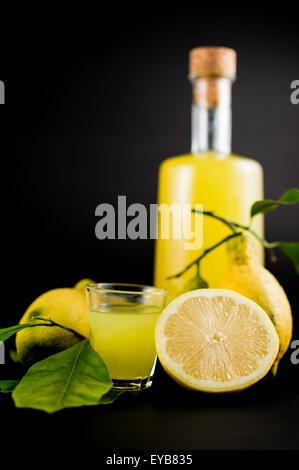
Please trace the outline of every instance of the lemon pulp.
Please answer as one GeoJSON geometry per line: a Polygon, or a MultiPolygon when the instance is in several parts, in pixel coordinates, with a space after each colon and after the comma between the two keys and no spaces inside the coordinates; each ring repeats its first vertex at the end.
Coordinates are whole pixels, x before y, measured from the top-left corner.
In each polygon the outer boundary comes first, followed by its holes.
{"type": "Polygon", "coordinates": [[[166,307],[158,322],[156,330],[156,340],[158,355],[163,366],[174,378],[187,387],[210,391],[221,391],[245,388],[265,375],[270,368],[278,352],[278,336],[266,313],[254,302],[240,295],[227,290],[217,289],[203,289],[183,294],[166,307]]]}

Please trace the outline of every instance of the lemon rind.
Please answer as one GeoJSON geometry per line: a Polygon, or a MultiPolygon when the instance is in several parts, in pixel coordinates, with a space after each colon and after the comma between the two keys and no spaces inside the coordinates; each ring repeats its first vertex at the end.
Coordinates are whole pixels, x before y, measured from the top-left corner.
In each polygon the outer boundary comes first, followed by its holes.
{"type": "Polygon", "coordinates": [[[183,386],[196,390],[210,392],[226,392],[240,390],[247,388],[257,382],[265,376],[271,368],[277,356],[279,349],[279,339],[274,326],[267,314],[258,304],[250,299],[233,291],[225,289],[200,289],[188,292],[181,295],[170,302],[161,314],[156,325],[155,333],[157,354],[163,367],[171,377],[183,386]],[[184,372],[182,366],[171,359],[167,353],[166,348],[167,339],[165,338],[163,333],[165,324],[168,318],[172,314],[177,313],[179,305],[184,301],[199,296],[197,295],[209,297],[222,296],[232,298],[239,304],[246,304],[256,312],[271,334],[271,341],[269,344],[269,353],[261,359],[260,365],[252,374],[235,378],[224,382],[218,382],[211,380],[200,380],[192,377],[184,372]]]}

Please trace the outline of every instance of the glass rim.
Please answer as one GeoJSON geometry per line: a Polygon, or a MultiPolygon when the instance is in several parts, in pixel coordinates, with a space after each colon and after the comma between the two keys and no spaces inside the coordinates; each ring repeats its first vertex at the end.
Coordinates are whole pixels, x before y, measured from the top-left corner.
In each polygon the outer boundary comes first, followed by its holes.
{"type": "Polygon", "coordinates": [[[103,293],[111,293],[132,295],[167,295],[169,290],[165,289],[147,285],[130,283],[91,283],[86,285],[86,290],[89,291],[103,293]],[[120,288],[123,287],[130,287],[133,289],[128,290],[120,288]],[[142,287],[145,290],[141,290],[142,287]]]}

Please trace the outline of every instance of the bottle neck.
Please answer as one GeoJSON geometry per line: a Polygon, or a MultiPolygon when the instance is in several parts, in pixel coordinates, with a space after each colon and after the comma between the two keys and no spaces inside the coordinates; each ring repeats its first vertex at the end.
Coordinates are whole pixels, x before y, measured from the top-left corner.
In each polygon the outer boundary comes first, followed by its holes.
{"type": "Polygon", "coordinates": [[[193,93],[192,116],[192,143],[191,150],[193,154],[198,154],[201,152],[213,151],[224,156],[231,154],[231,95],[232,81],[230,78],[221,76],[203,76],[201,77],[196,77],[192,79],[193,93]]]}

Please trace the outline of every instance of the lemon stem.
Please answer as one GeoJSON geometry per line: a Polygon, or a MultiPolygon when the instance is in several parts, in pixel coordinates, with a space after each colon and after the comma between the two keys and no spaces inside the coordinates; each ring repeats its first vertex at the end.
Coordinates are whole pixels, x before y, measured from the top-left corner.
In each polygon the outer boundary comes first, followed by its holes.
{"type": "MultiPolygon", "coordinates": [[[[39,317],[35,317],[34,320],[40,320],[46,323],[43,324],[38,326],[53,326],[59,327],[72,333],[76,335],[76,336],[83,337],[74,330],[70,328],[65,327],[62,325],[61,325],[50,319],[47,319],[39,317]]],[[[36,326],[38,325],[33,324],[32,326],[36,326]]]]}
{"type": "Polygon", "coordinates": [[[197,258],[185,267],[183,270],[176,274],[168,277],[166,278],[169,280],[180,277],[194,265],[196,264],[199,266],[200,261],[212,251],[224,243],[237,236],[243,235],[242,234],[242,232],[236,232],[221,240],[212,246],[203,251],[203,253],[197,258]]]}
{"type": "Polygon", "coordinates": [[[219,216],[210,211],[203,211],[196,209],[192,209],[192,212],[195,213],[205,215],[213,218],[220,221],[226,225],[235,233],[237,233],[237,230],[238,224],[237,224],[219,216]]]}
{"type": "Polygon", "coordinates": [[[197,264],[197,275],[199,275],[199,264],[202,259],[212,251],[224,243],[225,243],[231,239],[242,234],[240,230],[249,232],[252,235],[261,243],[264,248],[270,250],[271,253],[274,247],[275,248],[279,246],[280,242],[269,242],[259,235],[249,226],[237,223],[222,217],[215,214],[211,211],[207,211],[196,209],[192,209],[192,213],[201,214],[213,218],[221,222],[230,228],[233,234],[226,237],[207,249],[197,258],[189,264],[181,271],[174,275],[167,277],[167,280],[175,279],[180,277],[194,265],[197,264]]]}
{"type": "Polygon", "coordinates": [[[257,234],[254,230],[249,227],[251,226],[244,225],[227,219],[217,215],[210,211],[203,211],[196,209],[192,209],[192,212],[208,216],[220,221],[221,222],[228,226],[233,232],[234,233],[238,233],[238,229],[241,229],[250,233],[262,244],[264,248],[268,249],[272,249],[279,246],[279,242],[269,242],[262,237],[257,234]]]}

